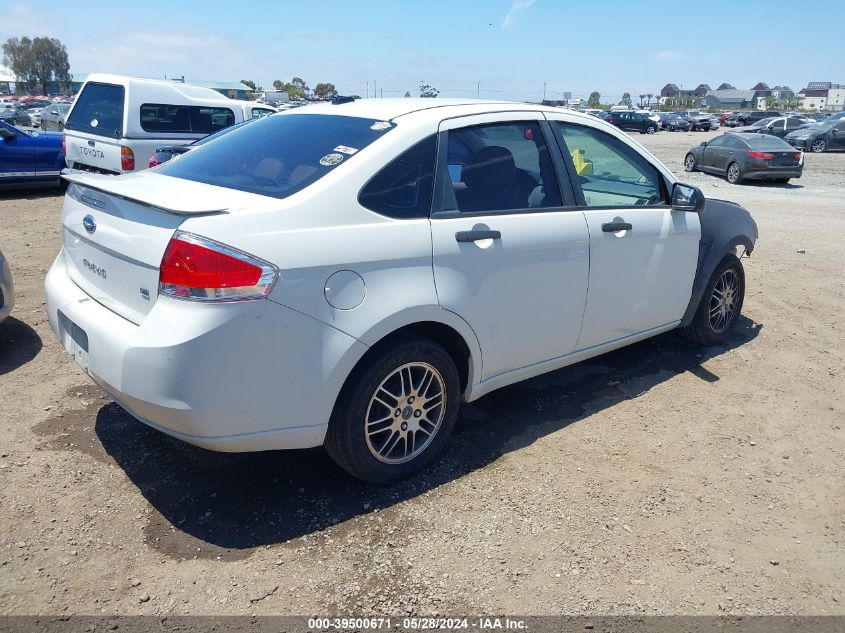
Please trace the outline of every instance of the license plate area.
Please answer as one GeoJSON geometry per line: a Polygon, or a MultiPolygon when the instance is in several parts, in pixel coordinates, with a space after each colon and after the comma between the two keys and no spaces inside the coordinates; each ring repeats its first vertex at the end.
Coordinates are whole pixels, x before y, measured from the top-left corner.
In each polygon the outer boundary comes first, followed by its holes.
{"type": "Polygon", "coordinates": [[[58,310],[58,317],[61,341],[65,348],[73,357],[76,362],[87,372],[89,367],[88,361],[89,355],[88,337],[85,331],[74,323],[62,312],[58,310]]]}

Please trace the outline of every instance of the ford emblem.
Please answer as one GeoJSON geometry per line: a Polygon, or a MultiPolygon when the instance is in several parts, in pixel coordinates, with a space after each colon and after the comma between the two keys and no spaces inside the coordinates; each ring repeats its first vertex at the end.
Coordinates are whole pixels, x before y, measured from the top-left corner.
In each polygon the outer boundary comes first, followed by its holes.
{"type": "Polygon", "coordinates": [[[88,233],[92,234],[96,231],[97,227],[96,221],[93,216],[89,214],[83,218],[83,225],[85,229],[88,233]]]}

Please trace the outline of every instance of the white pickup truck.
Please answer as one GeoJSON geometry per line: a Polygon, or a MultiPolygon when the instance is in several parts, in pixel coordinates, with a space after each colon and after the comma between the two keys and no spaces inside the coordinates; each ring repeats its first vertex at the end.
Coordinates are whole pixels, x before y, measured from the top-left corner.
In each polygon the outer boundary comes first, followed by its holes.
{"type": "Polygon", "coordinates": [[[65,146],[67,166],[73,169],[110,174],[120,174],[148,168],[150,157],[158,146],[186,144],[247,119],[265,116],[276,111],[272,107],[254,102],[228,99],[214,90],[178,82],[144,79],[114,75],[92,74],[88,78],[68,115],[65,125],[65,146]]]}

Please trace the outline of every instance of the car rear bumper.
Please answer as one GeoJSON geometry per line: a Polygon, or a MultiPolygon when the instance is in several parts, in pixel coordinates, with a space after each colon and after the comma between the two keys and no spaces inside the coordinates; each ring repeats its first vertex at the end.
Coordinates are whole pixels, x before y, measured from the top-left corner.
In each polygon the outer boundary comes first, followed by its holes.
{"type": "Polygon", "coordinates": [[[2,322],[11,312],[14,307],[14,302],[15,296],[14,287],[10,271],[7,263],[4,257],[0,254],[0,322],[2,322]]]}
{"type": "Polygon", "coordinates": [[[367,348],[363,343],[319,321],[268,300],[205,304],[160,297],[140,325],[131,323],[95,301],[69,279],[62,251],[48,274],[45,283],[49,323],[54,332],[90,375],[114,400],[135,417],[154,428],[192,444],[219,451],[248,451],[305,448],[322,444],[334,402],[348,373],[367,348]]]}
{"type": "Polygon", "coordinates": [[[748,171],[743,174],[743,179],[754,180],[762,180],[784,178],[800,178],[802,174],[802,168],[786,168],[784,169],[773,169],[748,171]]]}

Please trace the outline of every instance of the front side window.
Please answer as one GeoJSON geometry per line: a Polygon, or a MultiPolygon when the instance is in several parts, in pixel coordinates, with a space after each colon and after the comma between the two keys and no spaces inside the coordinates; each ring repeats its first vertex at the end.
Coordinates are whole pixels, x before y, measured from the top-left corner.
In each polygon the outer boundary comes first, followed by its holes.
{"type": "Polygon", "coordinates": [[[448,175],[454,194],[454,209],[463,212],[490,212],[562,206],[561,197],[550,155],[540,125],[534,121],[487,124],[448,131],[447,164],[448,175]]]}
{"type": "Polygon", "coordinates": [[[370,180],[358,196],[361,205],[380,214],[399,219],[420,218],[427,218],[430,213],[436,153],[436,135],[431,135],[403,153],[392,161],[370,180]]]}
{"type": "Polygon", "coordinates": [[[65,126],[66,130],[76,130],[109,137],[120,137],[123,131],[124,99],[125,92],[123,86],[111,84],[89,83],[84,86],[71,111],[65,126]]]}
{"type": "Polygon", "coordinates": [[[231,109],[223,107],[188,106],[180,105],[157,104],[142,104],[140,110],[141,129],[149,132],[184,133],[212,133],[230,126],[235,122],[234,114],[231,109]]]}
{"type": "Polygon", "coordinates": [[[158,174],[279,198],[285,198],[304,189],[346,162],[355,160],[358,152],[389,132],[394,126],[390,122],[335,115],[284,114],[259,119],[241,127],[156,168],[158,174]]]}
{"type": "Polygon", "coordinates": [[[719,147],[724,145],[726,140],[724,136],[720,136],[722,137],[717,137],[711,140],[708,144],[709,147],[719,147]]]}
{"type": "Polygon", "coordinates": [[[554,128],[569,160],[575,188],[580,189],[587,207],[604,207],[669,204],[666,188],[657,169],[637,152],[617,138],[595,128],[555,121],[554,128]]]}

